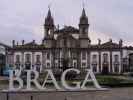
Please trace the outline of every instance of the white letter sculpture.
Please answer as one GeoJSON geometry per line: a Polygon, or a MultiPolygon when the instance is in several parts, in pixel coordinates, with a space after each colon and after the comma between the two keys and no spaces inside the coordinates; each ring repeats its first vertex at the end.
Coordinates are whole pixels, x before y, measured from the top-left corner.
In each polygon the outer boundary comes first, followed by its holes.
{"type": "MultiPolygon", "coordinates": [[[[76,72],[76,75],[80,74],[80,70],[74,68],[68,69],[63,72],[61,77],[61,81],[63,88],[63,89],[74,90],[90,90],[86,87],[85,86],[87,82],[93,82],[94,85],[96,89],[101,90],[104,88],[101,88],[96,79],[94,74],[91,69],[87,69],[87,74],[82,84],[81,85],[81,81],[79,82],[73,82],[71,83],[75,85],[76,86],[71,86],[66,82],[66,78],[65,80],[67,74],[70,74],[67,72],[76,72]]],[[[47,74],[42,85],[38,82],[39,74],[37,71],[33,70],[25,70],[27,73],[27,79],[26,86],[26,90],[33,90],[32,85],[31,87],[31,83],[35,83],[33,84],[35,85],[37,89],[41,90],[45,90],[46,89],[45,85],[47,84],[45,83],[53,83],[54,87],[58,90],[61,90],[61,88],[58,84],[52,72],[52,70],[46,70],[47,74]],[[32,77],[32,73],[33,75],[35,77],[32,77]]],[[[9,80],[10,78],[9,83],[9,90],[12,91],[17,91],[23,89],[24,89],[24,85],[22,84],[24,84],[21,73],[21,70],[14,70],[16,71],[11,70],[10,73],[9,78],[10,76],[9,80]],[[13,83],[17,82],[18,84],[16,85],[13,83]]]]}
{"type": "Polygon", "coordinates": [[[23,81],[20,77],[21,73],[21,69],[20,71],[16,70],[15,71],[11,70],[10,69],[10,73],[9,78],[10,76],[9,85],[9,90],[11,91],[15,91],[19,90],[23,88],[23,81]],[[14,83],[16,80],[19,84],[18,88],[17,86],[16,88],[14,83]],[[15,72],[15,76],[14,73],[13,72],[15,72]]]}
{"type": "Polygon", "coordinates": [[[69,71],[73,71],[77,73],[78,74],[81,72],[77,69],[71,68],[72,69],[68,69],[63,72],[61,79],[62,84],[65,89],[73,90],[77,90],[81,88],[80,87],[81,82],[73,82],[73,84],[76,84],[76,87],[72,87],[67,84],[65,80],[66,75],[69,71]]]}
{"type": "Polygon", "coordinates": [[[37,80],[39,76],[38,72],[34,70],[27,70],[27,90],[32,90],[31,86],[31,82],[35,84],[38,89],[42,89],[42,88],[38,82],[37,81],[37,80]],[[31,74],[34,74],[34,79],[32,79],[31,74]]]}
{"type": "Polygon", "coordinates": [[[61,89],[58,85],[56,80],[51,70],[45,70],[48,72],[44,82],[42,86],[45,90],[47,88],[44,88],[46,83],[53,83],[56,89],[61,89]],[[49,78],[50,75],[51,80],[47,79],[49,78]]]}
{"type": "Polygon", "coordinates": [[[102,89],[98,83],[96,79],[94,74],[91,69],[87,69],[87,74],[84,81],[83,82],[82,86],[80,87],[83,89],[87,89],[85,86],[87,82],[93,82],[94,86],[98,89],[102,89]],[[90,80],[89,78],[90,75],[90,80]]]}

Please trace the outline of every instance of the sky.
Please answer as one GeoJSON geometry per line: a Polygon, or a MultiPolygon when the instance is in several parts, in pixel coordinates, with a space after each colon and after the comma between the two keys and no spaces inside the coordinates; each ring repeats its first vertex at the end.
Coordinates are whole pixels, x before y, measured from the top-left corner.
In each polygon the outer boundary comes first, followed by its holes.
{"type": "Polygon", "coordinates": [[[84,2],[84,7],[89,20],[90,27],[89,28],[89,36],[92,41],[92,45],[98,43],[98,38],[100,38],[103,43],[108,41],[111,37],[114,42],[118,42],[120,40],[118,39],[123,39],[124,44],[127,45],[133,45],[133,0],[0,0],[0,42],[2,42],[6,44],[11,44],[12,40],[17,40],[20,44],[23,39],[27,42],[29,42],[33,40],[35,40],[40,43],[43,38],[44,34],[43,26],[44,22],[44,21],[48,11],[48,7],[50,4],[51,13],[52,11],[52,16],[54,17],[55,25],[60,25],[61,28],[65,25],[69,26],[70,25],[78,28],[79,19],[81,15],[83,4],[84,2]]]}

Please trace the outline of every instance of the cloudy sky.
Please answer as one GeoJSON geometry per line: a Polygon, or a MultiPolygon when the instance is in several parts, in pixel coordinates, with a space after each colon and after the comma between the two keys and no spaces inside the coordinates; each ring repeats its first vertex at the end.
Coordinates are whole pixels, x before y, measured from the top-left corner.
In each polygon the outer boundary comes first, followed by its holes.
{"type": "Polygon", "coordinates": [[[97,43],[97,38],[101,38],[102,42],[108,41],[110,37],[111,38],[116,42],[118,42],[120,38],[123,39],[125,44],[128,45],[133,45],[133,0],[5,0],[0,0],[0,42],[7,43],[5,44],[10,44],[13,39],[20,42],[24,39],[28,42],[33,40],[34,39],[38,41],[39,42],[42,40],[43,36],[43,29],[44,19],[47,13],[48,9],[48,5],[51,5],[51,9],[55,22],[56,26],[58,23],[62,27],[65,25],[71,25],[77,27],[78,27],[79,19],[83,6],[83,1],[84,1],[85,5],[86,12],[88,16],[89,22],[90,24],[89,35],[92,41],[92,43],[97,43]]]}

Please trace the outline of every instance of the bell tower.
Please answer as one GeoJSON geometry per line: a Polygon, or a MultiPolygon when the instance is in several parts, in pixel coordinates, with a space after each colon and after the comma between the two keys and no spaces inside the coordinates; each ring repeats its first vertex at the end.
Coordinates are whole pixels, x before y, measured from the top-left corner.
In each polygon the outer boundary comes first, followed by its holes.
{"type": "Polygon", "coordinates": [[[88,36],[88,31],[89,27],[88,18],[86,15],[85,9],[83,7],[81,18],[80,16],[79,27],[79,34],[80,46],[84,48],[84,47],[88,47],[88,43],[89,45],[91,41],[90,40],[88,36]]]}
{"type": "Polygon", "coordinates": [[[53,38],[54,28],[54,20],[51,14],[51,12],[50,7],[47,14],[47,18],[46,16],[44,26],[45,33],[45,37],[51,36],[49,37],[53,38]]]}
{"type": "Polygon", "coordinates": [[[47,15],[45,19],[44,28],[44,33],[43,44],[45,44],[45,45],[49,47],[50,46],[50,48],[53,44],[54,38],[54,20],[51,14],[51,12],[50,7],[47,14],[47,15]],[[48,46],[48,45],[49,45],[49,46],[48,46]]]}

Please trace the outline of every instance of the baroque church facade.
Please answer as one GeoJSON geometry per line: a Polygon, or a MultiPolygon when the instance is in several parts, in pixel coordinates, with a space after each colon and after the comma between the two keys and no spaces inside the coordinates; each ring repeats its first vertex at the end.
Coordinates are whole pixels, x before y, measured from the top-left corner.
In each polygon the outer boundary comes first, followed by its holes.
{"type": "Polygon", "coordinates": [[[84,72],[86,68],[87,69],[91,69],[96,73],[103,73],[120,74],[124,72],[127,72],[131,70],[133,65],[132,63],[133,59],[133,47],[131,47],[123,46],[123,41],[121,40],[120,39],[118,43],[114,43],[111,39],[107,42],[103,43],[102,44],[100,39],[97,44],[91,44],[91,40],[88,34],[89,27],[88,18],[86,14],[85,10],[83,7],[82,13],[79,20],[79,27],[78,29],[74,27],[70,26],[65,26],[63,29],[55,28],[54,19],[49,8],[48,13],[45,19],[44,28],[44,37],[41,44],[37,44],[35,40],[29,43],[25,43],[23,39],[21,44],[16,43],[14,39],[12,43],[13,46],[7,50],[7,58],[6,63],[9,65],[19,69],[34,69],[40,72],[42,72],[47,69],[51,69],[56,73],[62,72],[64,70],[68,68],[75,68],[79,69],[84,72]]]}

